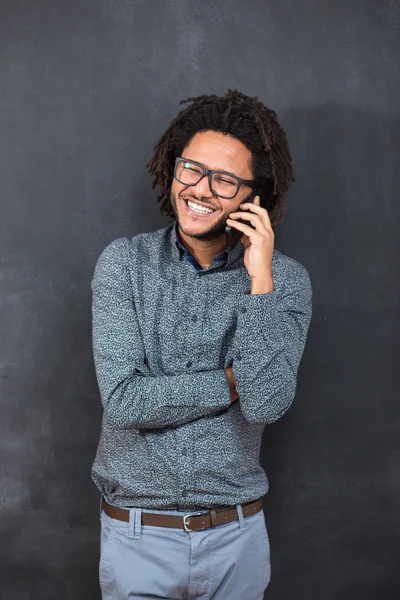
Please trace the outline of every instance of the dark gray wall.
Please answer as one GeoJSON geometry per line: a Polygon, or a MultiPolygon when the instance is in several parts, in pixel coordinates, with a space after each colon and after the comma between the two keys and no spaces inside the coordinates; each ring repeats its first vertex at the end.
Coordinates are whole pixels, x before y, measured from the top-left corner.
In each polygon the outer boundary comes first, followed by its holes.
{"type": "Polygon", "coordinates": [[[400,596],[399,338],[400,251],[399,2],[376,0],[185,1],[85,0],[53,1],[3,0],[0,4],[1,374],[0,600],[83,600],[100,598],[97,577],[99,546],[98,494],[89,477],[100,428],[101,408],[93,366],[91,346],[90,281],[97,256],[111,239],[167,226],[168,219],[160,214],[145,166],[156,140],[176,113],[180,99],[202,93],[223,93],[229,86],[258,97],[277,111],[290,140],[297,180],[289,195],[287,217],[276,229],[276,247],[304,264],[312,276],[314,291],[314,315],[299,376],[297,397],[287,416],[265,430],[262,459],[272,486],[264,502],[271,543],[272,580],[266,595],[269,599],[346,600],[394,599],[400,596]]]}

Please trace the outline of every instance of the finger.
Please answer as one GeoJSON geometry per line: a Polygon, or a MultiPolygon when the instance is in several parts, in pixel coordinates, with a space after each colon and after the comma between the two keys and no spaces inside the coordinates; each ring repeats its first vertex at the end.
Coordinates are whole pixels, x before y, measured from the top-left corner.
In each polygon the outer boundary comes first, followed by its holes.
{"type": "Polygon", "coordinates": [[[255,228],[245,224],[238,222],[233,219],[227,219],[227,224],[240,231],[246,234],[249,238],[253,237],[255,233],[262,233],[266,234],[267,231],[263,224],[259,219],[257,220],[258,226],[255,228]]]}
{"type": "Polygon", "coordinates": [[[268,228],[266,227],[261,214],[250,213],[250,212],[245,213],[241,210],[240,212],[231,214],[229,220],[241,219],[249,221],[256,229],[265,233],[268,231],[268,228]]]}
{"type": "Polygon", "coordinates": [[[244,206],[247,207],[256,206],[260,206],[260,196],[258,195],[257,194],[254,198],[253,202],[246,202],[246,201],[241,204],[240,203],[240,208],[244,206]]]}

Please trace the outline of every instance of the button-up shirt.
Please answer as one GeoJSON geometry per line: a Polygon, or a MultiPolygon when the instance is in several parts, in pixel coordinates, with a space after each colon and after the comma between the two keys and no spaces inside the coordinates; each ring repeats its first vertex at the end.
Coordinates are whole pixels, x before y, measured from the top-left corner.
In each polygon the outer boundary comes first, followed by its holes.
{"type": "Polygon", "coordinates": [[[181,245],[176,222],[162,229],[114,240],[103,250],[96,264],[92,281],[92,321],[94,362],[103,409],[101,434],[92,470],[93,481],[109,503],[121,507],[135,506],[149,509],[204,508],[247,502],[263,496],[268,490],[268,478],[259,461],[263,429],[286,413],[295,395],[298,369],[304,349],[312,312],[312,288],[307,270],[298,262],[274,249],[272,263],[274,290],[265,294],[251,294],[251,280],[243,261],[244,248],[241,242],[215,256],[210,267],[202,268],[193,256],[181,245]],[[231,404],[228,380],[224,368],[232,366],[239,399],[231,404]]]}

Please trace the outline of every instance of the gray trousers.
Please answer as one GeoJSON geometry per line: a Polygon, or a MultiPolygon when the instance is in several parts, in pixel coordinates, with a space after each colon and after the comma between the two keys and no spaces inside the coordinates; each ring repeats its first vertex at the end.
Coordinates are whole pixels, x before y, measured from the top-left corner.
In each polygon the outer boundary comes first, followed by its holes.
{"type": "Polygon", "coordinates": [[[182,516],[187,513],[180,511],[165,511],[130,508],[130,523],[111,518],[100,508],[101,536],[101,547],[99,569],[99,579],[103,600],[165,599],[190,600],[197,598],[205,600],[262,600],[270,579],[270,549],[264,514],[262,510],[244,519],[241,506],[237,505],[239,520],[201,531],[187,532],[183,529],[141,525],[141,511],[182,516]]]}

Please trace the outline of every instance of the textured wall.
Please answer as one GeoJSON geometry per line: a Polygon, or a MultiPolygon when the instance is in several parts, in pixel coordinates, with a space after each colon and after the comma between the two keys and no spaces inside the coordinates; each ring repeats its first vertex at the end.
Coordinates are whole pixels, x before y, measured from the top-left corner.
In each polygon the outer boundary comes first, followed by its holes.
{"type": "Polygon", "coordinates": [[[0,225],[1,229],[0,312],[1,329],[0,506],[0,600],[94,600],[100,597],[97,578],[99,545],[98,494],[89,476],[99,434],[101,411],[91,354],[90,281],[97,256],[111,239],[165,227],[169,221],[160,214],[145,166],[155,142],[176,112],[181,99],[201,93],[223,93],[229,86],[258,97],[277,111],[290,140],[297,180],[289,194],[287,216],[276,232],[277,248],[302,262],[313,277],[314,315],[298,382],[298,394],[287,416],[265,430],[262,459],[272,487],[264,502],[271,543],[272,579],[266,597],[271,599],[344,600],[395,599],[399,594],[400,469],[399,464],[399,293],[400,223],[399,32],[399,1],[359,0],[201,1],[71,0],[67,2],[2,0],[0,7],[0,225]]]}

